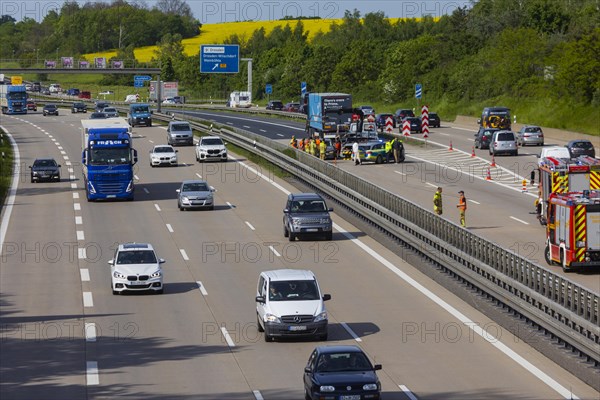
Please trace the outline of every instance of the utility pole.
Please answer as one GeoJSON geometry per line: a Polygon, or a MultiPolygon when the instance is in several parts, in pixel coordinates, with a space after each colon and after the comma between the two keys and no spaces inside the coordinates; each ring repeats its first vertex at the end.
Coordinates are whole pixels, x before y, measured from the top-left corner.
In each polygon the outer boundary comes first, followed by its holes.
{"type": "Polygon", "coordinates": [[[247,61],[248,63],[248,83],[247,90],[250,94],[250,98],[253,99],[252,92],[252,63],[253,59],[251,58],[241,58],[241,61],[247,61]]]}

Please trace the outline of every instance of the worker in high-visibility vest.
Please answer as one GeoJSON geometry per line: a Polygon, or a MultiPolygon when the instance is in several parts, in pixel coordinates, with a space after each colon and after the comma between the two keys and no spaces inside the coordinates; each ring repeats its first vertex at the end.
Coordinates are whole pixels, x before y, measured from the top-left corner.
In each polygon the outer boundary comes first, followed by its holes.
{"type": "Polygon", "coordinates": [[[295,135],[293,135],[290,141],[290,146],[291,146],[295,148],[297,147],[297,141],[295,137],[295,135]]]}
{"type": "Polygon", "coordinates": [[[321,140],[319,146],[319,152],[320,158],[321,160],[325,160],[326,150],[326,144],[324,140],[321,140]]]}
{"type": "Polygon", "coordinates": [[[465,217],[467,206],[466,199],[464,193],[462,190],[458,192],[459,196],[459,203],[457,206],[458,210],[459,208],[460,216],[460,220],[461,226],[465,227],[466,225],[466,215],[465,217]]]}
{"type": "Polygon", "coordinates": [[[385,142],[386,161],[387,162],[388,162],[393,158],[392,147],[392,140],[390,140],[385,142]]]}

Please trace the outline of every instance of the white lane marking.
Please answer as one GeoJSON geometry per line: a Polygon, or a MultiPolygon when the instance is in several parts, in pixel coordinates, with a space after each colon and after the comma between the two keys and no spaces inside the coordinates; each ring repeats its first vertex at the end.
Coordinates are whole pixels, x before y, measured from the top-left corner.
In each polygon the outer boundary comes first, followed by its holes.
{"type": "Polygon", "coordinates": [[[52,137],[54,136],[50,135],[49,134],[49,138],[51,138],[51,141],[56,142],[56,139],[52,137]]]}
{"type": "Polygon", "coordinates": [[[189,258],[185,250],[186,249],[179,249],[180,253],[181,253],[182,257],[185,261],[189,261],[189,258]]]}
{"type": "Polygon", "coordinates": [[[446,136],[450,136],[450,134],[441,132],[437,132],[435,133],[441,135],[446,136]]]}
{"type": "Polygon", "coordinates": [[[394,172],[403,176],[406,176],[407,174],[401,172],[396,170],[394,170],[394,172]]]}
{"type": "Polygon", "coordinates": [[[229,347],[235,347],[235,343],[234,343],[225,327],[221,327],[221,330],[224,337],[229,347]]]}
{"type": "Polygon", "coordinates": [[[476,204],[480,205],[481,203],[477,201],[470,199],[468,199],[468,201],[473,203],[476,204]]]}
{"type": "Polygon", "coordinates": [[[366,252],[396,275],[457,319],[485,341],[503,353],[554,390],[566,399],[579,399],[571,391],[560,384],[523,357],[507,346],[494,336],[474,322],[431,291],[423,286],[408,275],[351,234],[338,225],[334,223],[334,228],[366,252]]]}
{"type": "Polygon", "coordinates": [[[207,296],[208,294],[204,286],[201,281],[197,281],[197,284],[203,296],[207,296]]]}
{"type": "Polygon", "coordinates": [[[358,336],[345,322],[341,322],[342,327],[353,337],[355,341],[360,342],[362,342],[362,339],[358,337],[358,336]]]}
{"type": "Polygon", "coordinates": [[[73,199],[79,199],[79,194],[78,192],[74,192],[73,194],[72,192],[73,199]]]}
{"type": "Polygon", "coordinates": [[[93,307],[93,299],[92,292],[83,292],[83,301],[84,307],[93,307]]]}
{"type": "Polygon", "coordinates": [[[77,178],[76,177],[74,174],[71,174],[69,177],[70,180],[73,181],[77,178]]]}
{"type": "Polygon", "coordinates": [[[254,231],[255,229],[252,224],[251,224],[247,221],[245,221],[245,223],[250,229],[254,231]]]}
{"type": "Polygon", "coordinates": [[[79,203],[74,203],[73,206],[75,211],[77,211],[81,210],[81,204],[79,203]]]}
{"type": "Polygon", "coordinates": [[[76,234],[77,240],[82,241],[86,240],[85,239],[84,231],[76,231],[76,234]]]}
{"type": "Polygon", "coordinates": [[[166,224],[166,226],[169,232],[171,233],[175,232],[174,231],[172,227],[171,224],[166,224]]]}
{"type": "Polygon", "coordinates": [[[70,159],[69,158],[69,157],[65,155],[63,155],[63,158],[65,161],[70,159]]]}
{"type": "Polygon", "coordinates": [[[90,281],[90,278],[89,271],[90,270],[84,268],[80,269],[80,275],[81,281],[90,281]]]}
{"type": "Polygon", "coordinates": [[[71,183],[71,188],[73,189],[77,189],[77,184],[75,183],[71,183]]]}
{"type": "Polygon", "coordinates": [[[432,187],[436,188],[439,186],[428,182],[425,182],[426,184],[432,187]]]}
{"type": "Polygon", "coordinates": [[[85,323],[85,333],[86,341],[89,342],[96,342],[97,334],[96,326],[95,323],[85,323]]]}
{"type": "Polygon", "coordinates": [[[233,206],[230,202],[226,202],[226,203],[229,207],[233,209],[234,208],[234,204],[233,206]]]}
{"type": "Polygon", "coordinates": [[[139,177],[138,176],[134,174],[134,179],[137,181],[139,181],[139,177]]]}
{"type": "MultiPolygon", "coordinates": [[[[258,121],[254,119],[241,117],[228,116],[228,119],[235,119],[242,120],[246,121],[259,122],[264,125],[270,125],[282,127],[299,131],[305,131],[305,128],[301,127],[297,127],[279,123],[264,121],[258,121]]],[[[223,115],[222,114],[200,113],[202,115],[206,115],[216,117],[223,117],[223,115]]],[[[231,125],[234,123],[228,122],[226,123],[231,125]]]]}
{"type": "MultiPolygon", "coordinates": [[[[259,176],[267,182],[271,183],[274,186],[287,195],[289,195],[291,192],[270,178],[265,175],[261,172],[243,162],[239,162],[240,165],[247,169],[251,172],[259,176]]],[[[228,157],[234,160],[238,160],[237,158],[230,156],[228,157]]]]}
{"type": "Polygon", "coordinates": [[[244,128],[250,129],[251,127],[247,125],[243,125],[244,128]]]}
{"type": "Polygon", "coordinates": [[[284,137],[284,135],[279,133],[277,133],[277,136],[284,137]]]}
{"type": "Polygon", "coordinates": [[[196,176],[201,179],[202,179],[202,176],[198,173],[196,173],[196,176]]]}
{"type": "MultiPolygon", "coordinates": [[[[504,344],[496,338],[470,320],[464,315],[427,289],[386,259],[382,257],[365,244],[338,225],[334,223],[334,228],[348,238],[355,244],[361,248],[395,274],[456,318],[494,347],[512,359],[526,370],[563,396],[566,399],[580,399],[569,390],[560,384],[538,368],[504,344]]],[[[290,192],[260,172],[255,170],[241,161],[240,164],[276,187],[289,196],[290,192]]]]}
{"type": "Polygon", "coordinates": [[[416,396],[404,385],[399,385],[399,387],[404,395],[405,395],[411,400],[418,400],[416,396]]]}
{"type": "Polygon", "coordinates": [[[526,225],[529,225],[529,223],[527,222],[512,216],[510,216],[510,218],[516,221],[526,225]]]}
{"type": "Polygon", "coordinates": [[[229,121],[227,121],[226,124],[231,125],[233,125],[233,123],[229,121]]]}
{"type": "Polygon", "coordinates": [[[259,129],[261,132],[266,133],[267,131],[263,129],[259,129]]]}
{"type": "Polygon", "coordinates": [[[56,144],[58,149],[60,150],[64,150],[62,146],[61,147],[60,143],[56,142],[58,143],[54,143],[56,144]]]}
{"type": "Polygon", "coordinates": [[[264,400],[263,396],[262,395],[259,390],[253,390],[253,394],[255,398],[255,400],[264,400]]]}
{"type": "Polygon", "coordinates": [[[279,257],[282,255],[271,245],[270,244],[269,249],[278,257],[279,257]]]}
{"type": "Polygon", "coordinates": [[[161,209],[158,204],[155,203],[154,205],[156,209],[156,210],[160,212],[161,210],[161,209]]]}
{"type": "Polygon", "coordinates": [[[146,194],[149,194],[150,193],[148,189],[144,187],[143,189],[146,194]]]}
{"type": "Polygon", "coordinates": [[[82,218],[81,216],[76,216],[75,219],[75,224],[77,225],[81,225],[83,223],[82,218]]]}
{"type": "Polygon", "coordinates": [[[86,248],[78,248],[78,259],[86,259],[87,257],[87,255],[86,248]]]}
{"type": "Polygon", "coordinates": [[[154,143],[154,141],[153,140],[149,140],[150,143],[154,143]]]}
{"type": "Polygon", "coordinates": [[[98,363],[95,361],[87,361],[86,364],[86,382],[88,386],[93,385],[99,385],[98,363]]]}
{"type": "Polygon", "coordinates": [[[65,164],[65,165],[70,166],[73,164],[69,161],[68,160],[65,164]]]}
{"type": "Polygon", "coordinates": [[[61,149],[60,154],[65,155],[66,153],[63,149],[62,151],[61,149]]]}

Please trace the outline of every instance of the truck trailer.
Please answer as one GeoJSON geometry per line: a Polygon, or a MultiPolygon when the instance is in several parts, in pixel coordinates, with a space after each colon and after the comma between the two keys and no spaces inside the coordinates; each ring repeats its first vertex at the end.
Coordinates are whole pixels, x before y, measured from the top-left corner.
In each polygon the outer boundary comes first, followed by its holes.
{"type": "Polygon", "coordinates": [[[25,85],[6,85],[2,84],[0,87],[0,104],[3,114],[27,114],[27,94],[25,85]]]}
{"type": "Polygon", "coordinates": [[[137,161],[137,151],[132,148],[131,130],[127,121],[122,118],[110,118],[108,119],[98,119],[82,120],[81,134],[82,138],[82,167],[87,201],[110,199],[117,199],[134,200],[134,180],[133,167],[137,161]]]}
{"type": "Polygon", "coordinates": [[[353,113],[352,104],[352,95],[343,93],[310,93],[302,100],[306,102],[303,105],[307,115],[306,133],[310,136],[317,134],[322,135],[329,133],[339,133],[348,131],[352,118],[353,113]]]}

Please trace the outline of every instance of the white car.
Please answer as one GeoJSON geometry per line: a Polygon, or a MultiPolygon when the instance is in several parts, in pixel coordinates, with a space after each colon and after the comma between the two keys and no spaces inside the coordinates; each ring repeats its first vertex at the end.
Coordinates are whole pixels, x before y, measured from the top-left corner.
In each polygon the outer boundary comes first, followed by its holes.
{"type": "Polygon", "coordinates": [[[196,159],[198,162],[211,161],[227,161],[227,150],[224,143],[220,137],[216,136],[205,136],[200,138],[197,145],[195,150],[196,154],[196,159]]]}
{"type": "Polygon", "coordinates": [[[150,166],[152,167],[165,165],[170,166],[177,166],[178,164],[177,150],[176,150],[170,145],[155,145],[150,152],[150,166]]]}
{"type": "Polygon", "coordinates": [[[51,84],[49,87],[49,92],[52,93],[60,93],[62,92],[62,88],[61,88],[60,84],[51,84]]]}
{"type": "Polygon", "coordinates": [[[119,294],[125,291],[153,291],[158,294],[163,294],[163,274],[161,265],[165,260],[157,257],[152,245],[145,243],[126,243],[118,246],[113,258],[107,262],[111,267],[111,286],[113,295],[119,294]]]}
{"type": "Polygon", "coordinates": [[[174,98],[167,98],[161,102],[163,103],[162,104],[170,104],[172,105],[177,103],[175,101],[174,98]]]}

